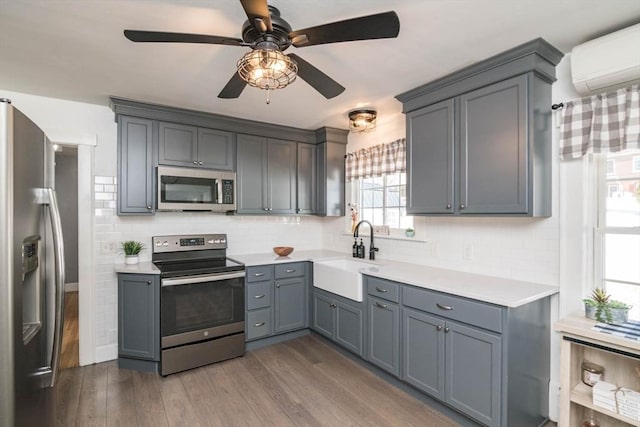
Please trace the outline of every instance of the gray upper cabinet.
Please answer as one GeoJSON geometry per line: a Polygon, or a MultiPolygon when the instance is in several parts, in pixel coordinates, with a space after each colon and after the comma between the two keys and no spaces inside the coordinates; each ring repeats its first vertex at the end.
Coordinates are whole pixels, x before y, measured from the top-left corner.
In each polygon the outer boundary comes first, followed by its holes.
{"type": "Polygon", "coordinates": [[[146,360],[159,361],[160,355],[160,304],[159,275],[128,274],[118,274],[118,357],[122,357],[146,360]]]}
{"type": "Polygon", "coordinates": [[[118,121],[119,136],[118,141],[118,215],[132,214],[137,215],[153,215],[155,210],[154,185],[153,138],[154,122],[150,120],[125,116],[119,116],[118,121]]]}
{"type": "Polygon", "coordinates": [[[407,186],[408,190],[407,213],[412,214],[432,213],[447,214],[453,213],[454,193],[454,100],[447,100],[407,114],[407,130],[408,134],[407,157],[407,186]]]}
{"type": "Polygon", "coordinates": [[[523,75],[460,96],[460,160],[459,164],[460,186],[458,205],[461,214],[524,214],[528,213],[527,194],[527,121],[526,117],[527,103],[527,76],[523,75]]]}
{"type": "Polygon", "coordinates": [[[234,170],[234,156],[235,150],[234,137],[233,133],[166,122],[159,122],[158,159],[159,164],[225,170],[234,170]]]}
{"type": "Polygon", "coordinates": [[[403,104],[403,111],[407,116],[407,153],[408,175],[407,212],[413,214],[442,215],[440,214],[547,217],[551,215],[551,85],[555,80],[555,67],[564,55],[542,39],[536,39],[397,96],[403,104]]]}
{"type": "Polygon", "coordinates": [[[238,134],[237,139],[237,170],[238,198],[237,212],[248,214],[291,214],[296,212],[296,142],[238,134]]]}
{"type": "Polygon", "coordinates": [[[311,144],[299,143],[297,146],[297,194],[296,213],[303,214],[315,214],[317,201],[317,160],[316,146],[311,144]]]}

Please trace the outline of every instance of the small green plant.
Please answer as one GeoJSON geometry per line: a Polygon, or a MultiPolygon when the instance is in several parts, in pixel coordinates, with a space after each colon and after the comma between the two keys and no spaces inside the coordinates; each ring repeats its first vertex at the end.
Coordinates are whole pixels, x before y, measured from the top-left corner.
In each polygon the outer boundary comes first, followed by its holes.
{"type": "Polygon", "coordinates": [[[407,227],[405,231],[410,233],[416,231],[411,227],[407,227]]]}
{"type": "Polygon", "coordinates": [[[633,307],[621,301],[609,299],[610,297],[603,288],[595,288],[590,297],[582,301],[589,307],[595,307],[596,310],[595,315],[597,321],[607,323],[612,323],[613,320],[612,309],[628,310],[633,307]]]}
{"type": "Polygon", "coordinates": [[[122,249],[124,253],[126,256],[137,255],[144,249],[144,247],[143,243],[135,241],[129,240],[130,241],[126,241],[122,242],[122,249]]]}

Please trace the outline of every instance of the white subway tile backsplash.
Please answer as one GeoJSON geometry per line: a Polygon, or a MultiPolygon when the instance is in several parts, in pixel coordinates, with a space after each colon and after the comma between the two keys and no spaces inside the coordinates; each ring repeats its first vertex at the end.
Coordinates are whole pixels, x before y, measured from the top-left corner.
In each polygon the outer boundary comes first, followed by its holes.
{"type": "Polygon", "coordinates": [[[95,193],[95,200],[114,200],[115,196],[113,193],[95,193]]]}
{"type": "Polygon", "coordinates": [[[95,176],[94,182],[96,183],[94,184],[114,184],[115,179],[114,177],[100,176],[95,176]]]}

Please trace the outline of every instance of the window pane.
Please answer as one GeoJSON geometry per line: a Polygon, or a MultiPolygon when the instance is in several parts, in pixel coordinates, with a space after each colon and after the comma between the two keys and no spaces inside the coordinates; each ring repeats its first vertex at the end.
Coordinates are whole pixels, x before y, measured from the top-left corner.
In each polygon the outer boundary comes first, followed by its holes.
{"type": "Polygon", "coordinates": [[[377,209],[373,209],[373,217],[372,224],[377,225],[384,225],[383,214],[383,209],[381,208],[375,208],[377,209]]]}
{"type": "Polygon", "coordinates": [[[400,183],[402,184],[406,184],[406,173],[400,173],[400,183]]]}
{"type": "Polygon", "coordinates": [[[627,180],[616,182],[608,182],[607,187],[606,210],[606,225],[610,227],[635,227],[640,226],[640,176],[636,179],[627,180]]]}
{"type": "Polygon", "coordinates": [[[401,229],[405,229],[409,227],[413,227],[413,217],[411,216],[407,216],[405,208],[401,208],[400,211],[400,227],[401,229]]]}
{"type": "Polygon", "coordinates": [[[610,294],[612,299],[621,301],[625,303],[633,306],[629,313],[629,318],[640,320],[640,285],[623,284],[614,282],[605,282],[605,289],[610,294]]]}
{"type": "Polygon", "coordinates": [[[629,282],[640,283],[640,235],[634,235],[628,234],[624,235],[616,234],[608,234],[604,236],[605,246],[605,264],[604,279],[619,280],[629,282]]]}
{"type": "Polygon", "coordinates": [[[382,208],[384,205],[383,194],[383,188],[381,188],[373,190],[373,207],[378,208],[382,208]]]}
{"type": "Polygon", "coordinates": [[[388,186],[399,185],[400,183],[400,178],[398,173],[393,173],[395,174],[390,174],[386,175],[386,185],[388,186]]]}
{"type": "Polygon", "coordinates": [[[380,176],[378,177],[373,177],[371,178],[373,187],[383,187],[384,185],[384,176],[380,176]]]}
{"type": "Polygon", "coordinates": [[[364,208],[373,207],[373,192],[370,190],[363,190],[361,191],[362,199],[360,203],[361,207],[364,208]]]}
{"type": "Polygon", "coordinates": [[[400,213],[398,208],[389,208],[385,209],[385,225],[387,225],[392,228],[400,228],[400,213]]]}
{"type": "Polygon", "coordinates": [[[373,209],[361,209],[360,216],[359,220],[366,220],[370,222],[374,221],[373,220],[373,209]]]}
{"type": "Polygon", "coordinates": [[[397,185],[393,187],[387,187],[387,193],[386,206],[389,207],[399,207],[400,205],[400,189],[397,185]]]}

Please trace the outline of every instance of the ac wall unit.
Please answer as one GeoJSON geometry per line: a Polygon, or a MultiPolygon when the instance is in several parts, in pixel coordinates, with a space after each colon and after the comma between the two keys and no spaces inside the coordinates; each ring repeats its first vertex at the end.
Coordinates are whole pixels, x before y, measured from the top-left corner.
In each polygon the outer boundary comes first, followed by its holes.
{"type": "Polygon", "coordinates": [[[587,95],[613,88],[624,86],[640,81],[640,23],[621,30],[587,42],[573,48],[571,52],[571,70],[573,83],[577,91],[582,95],[587,95]]]}

